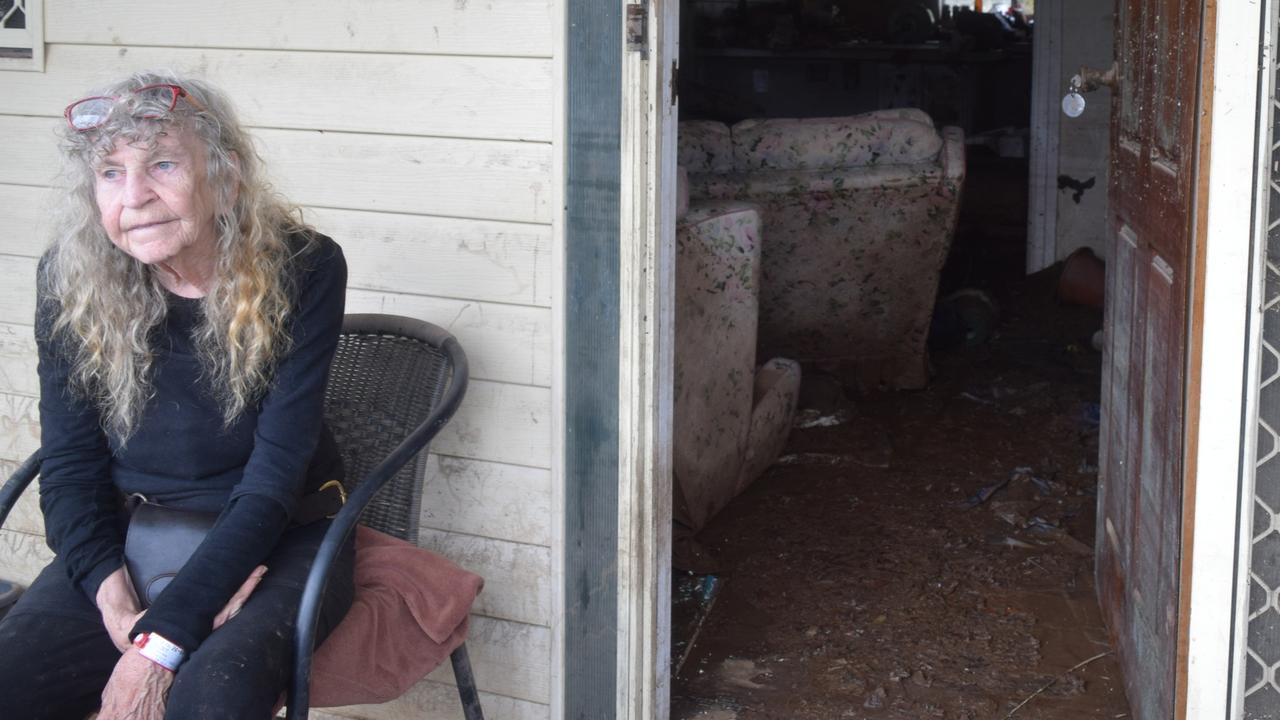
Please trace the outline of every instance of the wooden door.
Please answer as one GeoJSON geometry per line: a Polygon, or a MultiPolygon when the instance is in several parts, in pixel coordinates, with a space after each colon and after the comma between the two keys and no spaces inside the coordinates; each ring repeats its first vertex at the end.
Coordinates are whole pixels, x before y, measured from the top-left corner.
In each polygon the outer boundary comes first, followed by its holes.
{"type": "Polygon", "coordinates": [[[1117,0],[1116,53],[1120,77],[1112,101],[1112,167],[1109,193],[1111,220],[1107,257],[1106,342],[1102,395],[1103,413],[1097,549],[1097,573],[1099,600],[1116,644],[1135,720],[1170,720],[1174,714],[1181,545],[1185,364],[1195,182],[1196,117],[1201,46],[1201,0],[1117,0]]]}

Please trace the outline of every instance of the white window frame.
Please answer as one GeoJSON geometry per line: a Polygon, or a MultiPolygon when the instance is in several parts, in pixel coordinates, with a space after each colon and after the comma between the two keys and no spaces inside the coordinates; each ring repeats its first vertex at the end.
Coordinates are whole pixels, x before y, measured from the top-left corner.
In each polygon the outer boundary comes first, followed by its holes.
{"type": "Polygon", "coordinates": [[[0,70],[34,71],[44,72],[44,0],[24,0],[26,27],[21,29],[11,28],[0,28],[0,48],[10,49],[29,50],[31,54],[27,58],[0,57],[0,70]]]}

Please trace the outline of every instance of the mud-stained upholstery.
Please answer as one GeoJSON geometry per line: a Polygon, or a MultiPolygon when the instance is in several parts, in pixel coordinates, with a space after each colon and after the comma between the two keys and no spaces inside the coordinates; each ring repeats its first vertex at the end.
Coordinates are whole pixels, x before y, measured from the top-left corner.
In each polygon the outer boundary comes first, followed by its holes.
{"type": "Polygon", "coordinates": [[[868,387],[919,388],[928,378],[926,340],[940,272],[954,232],[965,171],[962,130],[948,127],[938,131],[922,110],[902,109],[841,118],[746,120],[731,127],[705,121],[680,124],[680,157],[689,162],[689,193],[693,204],[732,200],[748,202],[759,208],[763,224],[758,358],[780,355],[799,360],[851,364],[859,383],[868,387]],[[726,139],[732,156],[732,170],[724,160],[726,139]]]}
{"type": "Polygon", "coordinates": [[[908,118],[859,117],[831,118],[747,120],[734,125],[731,130],[735,169],[741,171],[767,170],[816,171],[880,165],[911,165],[935,160],[944,142],[931,123],[908,118]]]}
{"type": "Polygon", "coordinates": [[[755,365],[760,267],[760,216],[751,205],[731,202],[692,206],[678,224],[676,261],[674,466],[677,518],[696,530],[765,470],[781,452],[794,416],[800,377],[799,365],[792,360],[772,359],[759,368],[755,365]]]}
{"type": "Polygon", "coordinates": [[[733,149],[729,127],[722,123],[713,121],[692,120],[679,123],[678,134],[677,165],[684,168],[690,173],[728,173],[734,171],[733,149]]]}

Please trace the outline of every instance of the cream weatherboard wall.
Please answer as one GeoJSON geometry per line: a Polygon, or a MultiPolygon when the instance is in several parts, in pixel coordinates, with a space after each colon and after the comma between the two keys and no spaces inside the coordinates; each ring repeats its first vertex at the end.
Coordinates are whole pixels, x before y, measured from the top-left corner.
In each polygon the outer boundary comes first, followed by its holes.
{"type": "MultiPolygon", "coordinates": [[[[0,70],[0,475],[6,475],[39,444],[33,330],[35,264],[46,242],[44,221],[58,163],[54,130],[64,105],[89,87],[139,68],[169,68],[201,74],[230,92],[257,138],[273,179],[287,196],[304,206],[308,220],[343,246],[350,266],[348,311],[394,313],[427,319],[452,329],[468,351],[473,380],[463,409],[434,445],[423,517],[423,542],[487,578],[473,621],[469,646],[487,715],[495,720],[549,718],[553,692],[554,552],[557,537],[553,493],[553,259],[559,254],[559,164],[560,0],[382,0],[378,2],[253,0],[140,3],[135,0],[45,0],[44,72],[0,70]]],[[[0,576],[27,582],[48,559],[34,493],[29,493],[0,535],[0,576]]],[[[442,668],[395,704],[328,711],[356,718],[457,717],[457,700],[448,670],[442,668]]]]}

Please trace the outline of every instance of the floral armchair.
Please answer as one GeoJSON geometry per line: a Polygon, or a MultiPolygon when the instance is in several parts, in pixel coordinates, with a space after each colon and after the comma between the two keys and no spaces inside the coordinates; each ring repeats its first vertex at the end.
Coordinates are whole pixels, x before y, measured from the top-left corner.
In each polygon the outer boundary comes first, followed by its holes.
{"type": "Polygon", "coordinates": [[[673,470],[675,478],[674,514],[695,531],[767,468],[780,454],[791,426],[799,390],[800,368],[796,362],[775,357],[759,368],[755,365],[760,265],[760,215],[751,205],[733,202],[693,205],[677,224],[675,331],[676,336],[673,470]]]}
{"type": "Polygon", "coordinates": [[[926,342],[940,272],[953,236],[965,171],[963,133],[957,128],[935,129],[928,115],[917,109],[900,109],[839,118],[749,120],[730,126],[711,121],[687,121],[680,124],[679,164],[689,169],[689,194],[693,203],[734,200],[758,206],[763,221],[758,350],[760,358],[780,354],[799,360],[852,366],[860,385],[917,389],[929,378],[926,342]]]}

